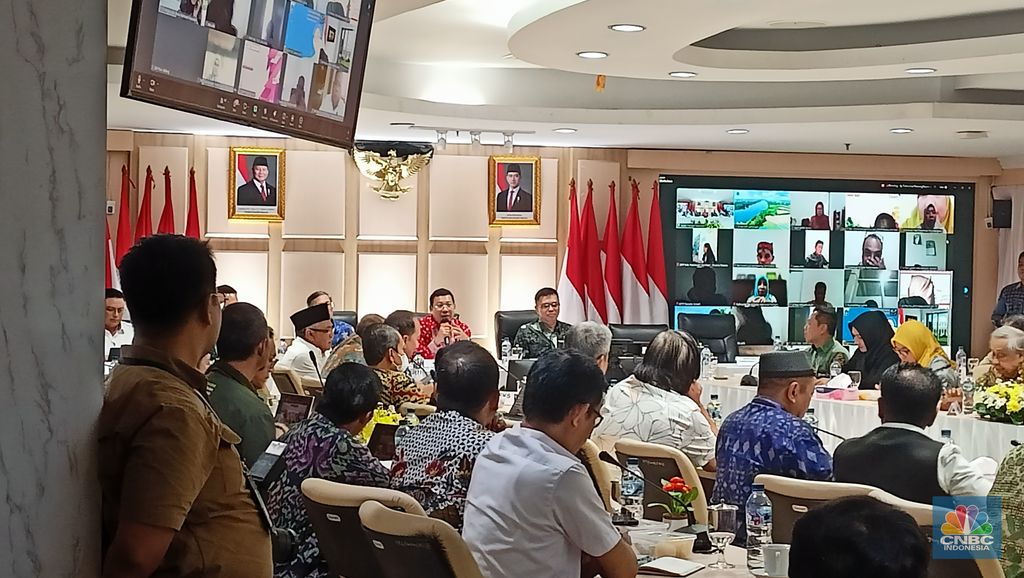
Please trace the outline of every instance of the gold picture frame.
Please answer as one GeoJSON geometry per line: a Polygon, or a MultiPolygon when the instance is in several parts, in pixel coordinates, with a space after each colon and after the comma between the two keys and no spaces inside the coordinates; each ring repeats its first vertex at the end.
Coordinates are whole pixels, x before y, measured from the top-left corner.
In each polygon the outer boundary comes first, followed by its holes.
{"type": "Polygon", "coordinates": [[[228,219],[235,220],[282,222],[285,217],[285,180],[286,172],[285,149],[250,147],[231,147],[229,166],[228,219]],[[260,182],[258,170],[261,166],[266,168],[264,178],[260,182]],[[239,179],[244,184],[238,185],[239,179]]]}
{"type": "Polygon", "coordinates": [[[487,192],[489,225],[493,227],[506,226],[540,226],[541,188],[541,158],[531,156],[490,156],[489,160],[487,192]],[[515,179],[509,176],[510,168],[517,169],[519,177],[515,179]],[[511,201],[508,197],[510,189],[518,185],[511,201]]]}

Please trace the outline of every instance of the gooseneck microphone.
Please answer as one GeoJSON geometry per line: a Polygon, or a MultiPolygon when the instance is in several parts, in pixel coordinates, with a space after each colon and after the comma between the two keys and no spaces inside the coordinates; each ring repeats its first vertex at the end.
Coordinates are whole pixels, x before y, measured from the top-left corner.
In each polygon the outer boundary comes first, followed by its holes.
{"type": "Polygon", "coordinates": [[[810,426],[812,430],[817,431],[815,432],[823,433],[838,439],[846,442],[847,438],[824,429],[814,426],[810,426]]]}
{"type": "Polygon", "coordinates": [[[309,357],[316,371],[322,390],[325,388],[325,383],[322,377],[320,370],[315,353],[313,351],[309,351],[309,357]]]}

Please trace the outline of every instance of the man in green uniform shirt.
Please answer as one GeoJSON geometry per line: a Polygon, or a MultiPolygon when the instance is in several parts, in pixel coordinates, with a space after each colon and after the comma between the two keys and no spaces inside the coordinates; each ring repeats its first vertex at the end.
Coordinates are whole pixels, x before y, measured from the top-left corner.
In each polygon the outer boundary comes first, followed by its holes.
{"type": "Polygon", "coordinates": [[[804,338],[812,346],[808,352],[810,364],[818,377],[830,377],[830,368],[833,362],[837,360],[843,366],[849,358],[849,351],[834,339],[837,325],[837,314],[835,308],[828,306],[817,306],[810,313],[804,327],[804,338]]]}
{"type": "Polygon", "coordinates": [[[547,287],[539,290],[535,295],[535,305],[538,317],[538,321],[521,326],[515,336],[513,345],[523,348],[523,357],[527,359],[539,358],[545,352],[561,347],[566,335],[571,328],[570,324],[558,321],[560,306],[558,293],[555,289],[547,287]]]}
{"type": "Polygon", "coordinates": [[[221,331],[217,343],[218,359],[206,373],[209,384],[209,401],[223,422],[242,438],[237,449],[244,463],[251,467],[274,438],[275,428],[269,408],[258,395],[259,384],[254,384],[254,379],[271,361],[274,355],[274,345],[270,339],[267,322],[262,312],[250,303],[236,303],[226,306],[223,311],[221,331]]]}

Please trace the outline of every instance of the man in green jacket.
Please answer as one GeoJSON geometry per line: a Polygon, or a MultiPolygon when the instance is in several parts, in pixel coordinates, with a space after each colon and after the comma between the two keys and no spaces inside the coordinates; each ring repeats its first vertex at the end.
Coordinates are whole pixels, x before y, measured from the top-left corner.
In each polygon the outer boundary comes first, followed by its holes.
{"type": "Polygon", "coordinates": [[[547,287],[539,290],[535,295],[535,304],[538,317],[538,321],[526,324],[520,327],[514,339],[513,345],[523,348],[523,357],[527,359],[534,359],[551,350],[562,348],[565,337],[572,326],[558,320],[560,309],[559,296],[555,289],[547,287]]]}
{"type": "Polygon", "coordinates": [[[804,327],[804,338],[811,346],[808,352],[810,364],[819,378],[825,378],[830,376],[830,367],[834,361],[838,361],[840,366],[845,365],[850,356],[848,350],[834,339],[838,322],[836,310],[830,306],[819,305],[814,308],[808,317],[804,327]]]}
{"type": "Polygon", "coordinates": [[[221,329],[217,343],[218,360],[210,367],[207,374],[209,402],[223,422],[241,438],[237,450],[246,466],[251,467],[275,437],[274,420],[268,406],[259,396],[257,391],[262,384],[254,383],[254,378],[272,362],[275,350],[273,342],[269,337],[269,328],[263,313],[252,304],[239,302],[226,306],[223,311],[221,329]]]}

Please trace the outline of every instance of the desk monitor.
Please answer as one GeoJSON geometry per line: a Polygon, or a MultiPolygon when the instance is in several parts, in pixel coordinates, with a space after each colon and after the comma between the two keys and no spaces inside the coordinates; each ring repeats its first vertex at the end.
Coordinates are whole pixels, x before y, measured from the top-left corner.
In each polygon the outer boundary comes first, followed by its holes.
{"type": "Polygon", "coordinates": [[[522,359],[520,360],[509,360],[507,366],[507,376],[505,388],[506,391],[518,391],[525,383],[527,375],[535,360],[536,359],[522,359]]]}
{"type": "Polygon", "coordinates": [[[281,397],[275,417],[275,422],[284,424],[290,427],[297,423],[306,419],[310,416],[313,410],[315,399],[311,396],[282,392],[281,397]]]}
{"type": "Polygon", "coordinates": [[[646,348],[657,335],[670,328],[666,325],[660,324],[610,324],[609,327],[611,331],[613,343],[618,340],[626,340],[632,343],[629,350],[632,353],[641,355],[645,352],[646,348]]]}
{"type": "Polygon", "coordinates": [[[734,363],[738,352],[736,319],[732,314],[721,314],[715,315],[707,314],[679,313],[677,317],[677,327],[681,330],[691,334],[696,340],[709,348],[722,363],[734,363]]]}

